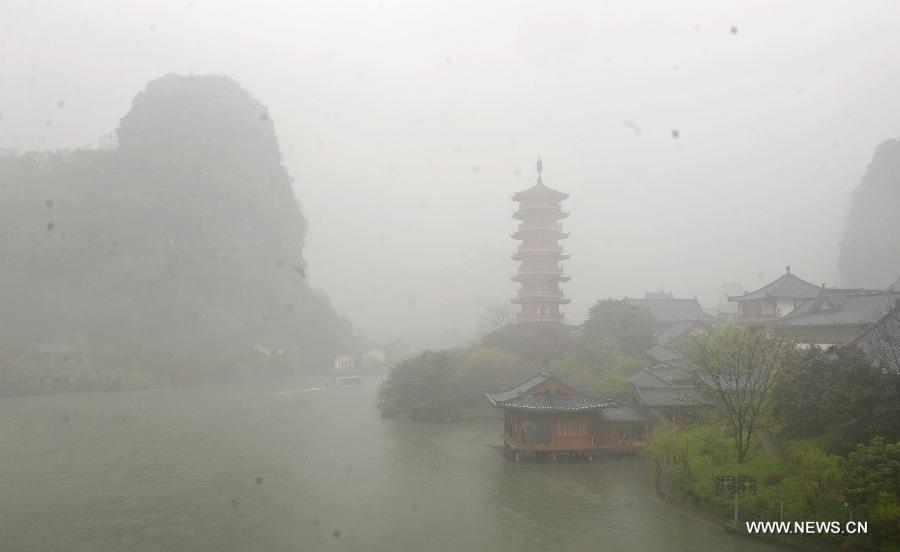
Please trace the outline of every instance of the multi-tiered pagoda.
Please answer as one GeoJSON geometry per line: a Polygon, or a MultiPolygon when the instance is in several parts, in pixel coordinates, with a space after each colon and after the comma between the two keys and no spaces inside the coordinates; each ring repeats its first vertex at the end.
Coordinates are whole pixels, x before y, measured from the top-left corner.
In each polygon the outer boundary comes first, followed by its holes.
{"type": "Polygon", "coordinates": [[[522,262],[513,280],[521,283],[516,298],[511,301],[522,306],[517,319],[521,322],[562,322],[564,318],[559,306],[570,302],[559,288],[559,283],[568,281],[559,263],[570,256],[563,252],[560,241],[568,237],[568,233],[564,232],[560,220],[567,217],[568,213],[562,210],[561,203],[569,194],[556,191],[544,185],[542,178],[542,160],[537,161],[537,183],[526,190],[515,193],[511,198],[519,204],[512,217],[521,221],[512,238],[523,241],[511,259],[522,262]]]}

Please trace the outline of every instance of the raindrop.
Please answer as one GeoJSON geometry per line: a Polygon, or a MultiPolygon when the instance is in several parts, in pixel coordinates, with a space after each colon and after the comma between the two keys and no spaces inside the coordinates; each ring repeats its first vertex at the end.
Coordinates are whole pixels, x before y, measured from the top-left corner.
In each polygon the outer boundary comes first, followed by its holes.
{"type": "Polygon", "coordinates": [[[736,26],[731,26],[730,30],[731,34],[737,34],[738,32],[738,27],[736,26]]]}
{"type": "Polygon", "coordinates": [[[262,485],[263,483],[263,477],[259,476],[257,476],[254,481],[256,485],[262,485]]]}
{"type": "Polygon", "coordinates": [[[61,109],[65,107],[65,102],[61,100],[57,102],[57,107],[61,109]]]}
{"type": "Polygon", "coordinates": [[[267,121],[269,120],[269,116],[267,112],[262,112],[259,117],[261,121],[267,121]]]}
{"type": "Polygon", "coordinates": [[[54,203],[52,199],[47,199],[45,202],[46,207],[51,208],[49,207],[53,207],[54,203]]]}
{"type": "Polygon", "coordinates": [[[49,127],[53,125],[53,120],[49,118],[45,120],[44,125],[49,127]]]}
{"type": "Polygon", "coordinates": [[[476,165],[472,167],[472,172],[475,173],[479,173],[481,170],[480,166],[476,165]]]}
{"type": "Polygon", "coordinates": [[[672,138],[676,140],[678,140],[680,136],[680,133],[678,129],[673,129],[671,133],[672,138]]]}
{"type": "Polygon", "coordinates": [[[48,222],[46,226],[46,230],[52,230],[56,227],[55,226],[54,222],[50,221],[52,222],[48,222]]]}
{"type": "Polygon", "coordinates": [[[319,519],[318,518],[314,518],[312,521],[312,525],[315,527],[319,527],[321,523],[319,519]]]}
{"type": "Polygon", "coordinates": [[[232,508],[237,508],[238,504],[238,500],[236,499],[231,499],[230,504],[232,508]]]}
{"type": "Polygon", "coordinates": [[[332,533],[333,537],[336,538],[340,538],[342,533],[341,532],[339,529],[335,529],[332,533]]]}

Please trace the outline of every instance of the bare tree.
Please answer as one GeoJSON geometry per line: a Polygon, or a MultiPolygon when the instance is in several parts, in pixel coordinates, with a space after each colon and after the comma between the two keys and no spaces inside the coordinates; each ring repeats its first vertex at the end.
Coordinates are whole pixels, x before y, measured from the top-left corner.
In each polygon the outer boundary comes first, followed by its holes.
{"type": "Polygon", "coordinates": [[[482,337],[515,322],[516,316],[514,309],[508,302],[496,302],[489,305],[485,310],[478,327],[478,336],[482,337]]]}
{"type": "Polygon", "coordinates": [[[731,326],[722,329],[709,339],[695,341],[694,346],[689,348],[689,355],[698,368],[698,379],[704,390],[715,397],[728,424],[733,431],[735,447],[739,463],[744,463],[754,433],[765,418],[771,405],[770,391],[785,359],[785,353],[789,348],[783,340],[769,335],[762,329],[753,330],[737,326],[731,326]]]}

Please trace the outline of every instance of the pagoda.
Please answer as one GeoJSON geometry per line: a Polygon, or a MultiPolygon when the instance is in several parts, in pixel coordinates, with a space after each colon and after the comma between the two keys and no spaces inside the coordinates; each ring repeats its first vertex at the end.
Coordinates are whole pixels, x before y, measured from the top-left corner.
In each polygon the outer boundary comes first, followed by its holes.
{"type": "Polygon", "coordinates": [[[559,263],[570,256],[563,251],[560,241],[568,237],[568,233],[564,232],[560,220],[567,217],[568,213],[562,210],[561,204],[569,194],[556,191],[544,185],[542,178],[542,162],[540,157],[537,162],[537,181],[535,185],[512,196],[518,207],[513,214],[513,218],[521,221],[512,238],[522,241],[512,259],[521,262],[518,271],[511,279],[520,283],[520,288],[512,302],[522,307],[516,318],[520,322],[562,322],[565,318],[559,306],[570,302],[559,288],[559,283],[568,281],[569,277],[565,275],[559,263]]]}

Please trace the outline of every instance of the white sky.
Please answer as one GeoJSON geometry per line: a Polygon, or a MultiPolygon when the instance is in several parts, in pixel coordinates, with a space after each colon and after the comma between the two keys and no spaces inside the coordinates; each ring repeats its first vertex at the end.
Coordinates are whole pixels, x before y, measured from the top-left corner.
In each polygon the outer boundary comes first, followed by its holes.
{"type": "Polygon", "coordinates": [[[570,194],[568,227],[570,318],[576,322],[597,298],[640,295],[661,286],[715,308],[722,282],[737,281],[750,290],[781,274],[785,265],[815,283],[836,281],[837,248],[849,199],[877,144],[900,133],[900,3],[889,1],[736,2],[713,0],[686,2],[340,1],[277,2],[270,0],[89,1],[3,0],[0,6],[0,146],[22,150],[79,147],[112,132],[146,82],[168,72],[230,74],[270,108],[285,158],[310,225],[306,251],[312,281],[369,335],[379,339],[429,334],[454,329],[468,336],[484,304],[513,296],[511,193],[533,184],[535,157],[543,155],[545,183],[570,194]],[[622,124],[636,122],[641,134],[622,124]]]}

